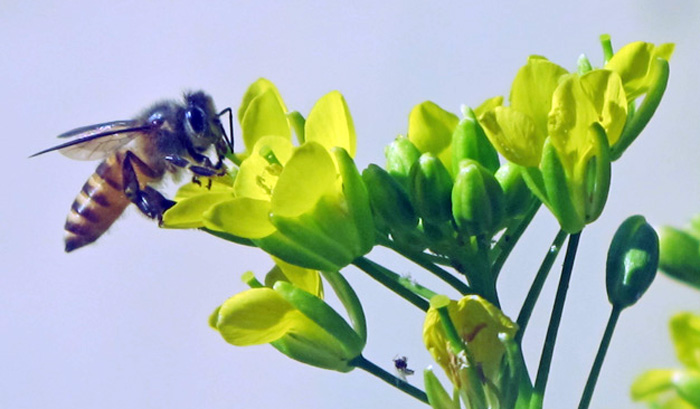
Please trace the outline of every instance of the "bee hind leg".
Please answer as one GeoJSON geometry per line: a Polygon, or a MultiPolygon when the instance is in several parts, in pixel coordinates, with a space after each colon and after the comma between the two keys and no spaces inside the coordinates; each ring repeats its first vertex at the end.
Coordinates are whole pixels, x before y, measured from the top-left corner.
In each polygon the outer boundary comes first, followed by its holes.
{"type": "Polygon", "coordinates": [[[168,199],[154,188],[147,186],[143,189],[140,188],[139,181],[132,162],[135,162],[141,171],[150,171],[152,170],[135,155],[128,150],[123,164],[123,172],[124,192],[128,199],[138,207],[140,211],[150,218],[162,222],[163,213],[176,203],[168,199]]]}

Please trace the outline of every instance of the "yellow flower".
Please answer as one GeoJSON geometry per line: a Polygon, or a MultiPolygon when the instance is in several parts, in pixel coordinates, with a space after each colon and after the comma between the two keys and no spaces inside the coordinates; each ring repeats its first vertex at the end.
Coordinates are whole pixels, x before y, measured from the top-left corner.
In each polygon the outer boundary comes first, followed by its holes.
{"type": "MultiPolygon", "coordinates": [[[[355,368],[349,362],[360,355],[365,344],[364,319],[359,304],[347,303],[358,310],[351,312],[351,316],[357,317],[356,313],[362,315],[359,333],[348,324],[339,314],[323,301],[321,280],[318,272],[291,265],[275,259],[276,265],[265,278],[267,286],[263,286],[254,279],[251,272],[244,275],[254,287],[233,296],[216,309],[210,318],[210,325],[218,331],[227,342],[237,346],[258,345],[268,343],[286,355],[301,362],[326,369],[348,372],[355,368]]],[[[334,288],[341,284],[344,295],[351,294],[351,299],[356,300],[354,293],[342,276],[336,273],[333,277],[334,288]]]]}
{"type": "Polygon", "coordinates": [[[199,227],[198,222],[209,229],[252,241],[256,245],[271,254],[295,264],[314,269],[336,271],[370,250],[374,243],[374,229],[367,192],[352,159],[357,144],[353,122],[343,96],[337,91],[330,92],[315,104],[303,126],[299,125],[304,120],[296,115],[294,120],[288,120],[284,103],[273,84],[262,78],[252,85],[244,97],[238,116],[241,123],[246,152],[235,156],[242,161],[232,186],[223,192],[215,191],[204,192],[182,204],[178,203],[164,217],[165,226],[199,227]],[[291,128],[294,123],[299,130],[302,145],[295,147],[291,140],[291,128]],[[199,211],[198,216],[190,216],[188,209],[199,211]],[[181,212],[180,207],[185,205],[189,207],[181,212]]]}
{"type": "Polygon", "coordinates": [[[557,218],[563,229],[570,233],[576,233],[599,216],[606,201],[610,180],[610,146],[618,142],[627,118],[627,101],[621,77],[615,72],[608,70],[592,70],[583,75],[569,74],[563,68],[540,57],[531,57],[525,66],[520,69],[513,83],[510,97],[511,107],[497,106],[485,111],[479,118],[489,139],[496,148],[506,159],[525,168],[523,174],[529,187],[557,218]]]}
{"type": "MultiPolygon", "coordinates": [[[[499,372],[501,361],[506,351],[504,346],[499,338],[499,334],[505,334],[512,337],[517,331],[518,327],[496,307],[477,295],[468,295],[458,301],[451,300],[447,307],[450,319],[457,331],[458,335],[466,346],[467,352],[473,359],[473,363],[486,378],[494,379],[499,372]]],[[[423,329],[423,340],[428,350],[438,364],[443,368],[455,387],[461,388],[463,380],[459,374],[463,366],[470,364],[464,361],[465,357],[456,355],[453,351],[437,310],[431,306],[427,313],[423,329]]]]}

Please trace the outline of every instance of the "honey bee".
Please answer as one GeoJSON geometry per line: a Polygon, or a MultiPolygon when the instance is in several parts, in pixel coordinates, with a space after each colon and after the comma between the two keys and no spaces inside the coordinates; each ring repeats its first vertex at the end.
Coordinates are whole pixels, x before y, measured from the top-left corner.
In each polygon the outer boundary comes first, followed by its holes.
{"type": "Polygon", "coordinates": [[[200,177],[207,178],[224,175],[226,171],[223,161],[227,152],[233,152],[233,139],[228,137],[218,117],[229,114],[229,125],[232,131],[232,117],[230,107],[217,113],[212,98],[203,91],[184,94],[184,102],[166,101],[158,102],[134,119],[109,122],[77,128],[57,136],[67,142],[36,153],[32,157],[53,151],[58,151],[71,159],[86,160],[104,159],[83,186],[73,203],[65,224],[65,251],[70,252],[95,241],[106,231],[123,212],[129,204],[133,203],[148,217],[162,222],[162,213],[175,203],[149,185],[163,179],[164,175],[186,169],[193,173],[193,181],[198,182],[200,177]],[[215,164],[206,153],[213,148],[217,158],[215,164]]]}

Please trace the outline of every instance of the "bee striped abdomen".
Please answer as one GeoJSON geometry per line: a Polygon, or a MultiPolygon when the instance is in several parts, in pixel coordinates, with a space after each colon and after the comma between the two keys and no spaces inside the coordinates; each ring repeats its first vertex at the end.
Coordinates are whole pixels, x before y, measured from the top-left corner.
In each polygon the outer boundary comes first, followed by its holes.
{"type": "Polygon", "coordinates": [[[114,222],[123,212],[130,202],[124,193],[122,181],[123,155],[119,151],[106,159],[99,165],[95,172],[87,181],[73,203],[65,224],[65,251],[69,252],[93,242],[99,238],[114,222]]]}

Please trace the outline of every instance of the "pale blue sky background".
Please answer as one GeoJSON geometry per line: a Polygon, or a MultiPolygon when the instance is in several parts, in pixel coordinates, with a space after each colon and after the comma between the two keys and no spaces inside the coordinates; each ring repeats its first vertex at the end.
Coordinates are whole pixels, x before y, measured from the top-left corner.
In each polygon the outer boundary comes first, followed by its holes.
{"type": "MultiPolygon", "coordinates": [[[[28,160],[27,155],[55,144],[54,135],[81,125],[130,117],[157,99],[179,97],[182,90],[202,88],[212,94],[219,106],[237,108],[246,86],[262,75],[276,82],[288,106],[305,113],[324,93],[337,88],[347,97],[358,134],[358,166],[383,161],[383,147],[406,128],[410,107],[428,98],[456,113],[461,103],[475,105],[496,94],[507,94],[513,76],[529,54],[541,54],[572,70],[581,51],[600,65],[599,33],[611,33],[615,47],[637,40],[677,43],[669,88],[660,109],[643,135],[614,167],[612,193],[601,219],[584,232],[545,403],[550,409],[576,406],[609,311],[604,288],[604,256],[614,229],[628,215],[641,212],[654,224],[682,224],[700,208],[700,181],[698,125],[700,3],[696,1],[654,1],[432,2],[404,1],[319,3],[258,1],[124,1],[26,2],[0,1],[0,117],[4,139],[4,195],[0,205],[0,408],[281,408],[424,407],[359,370],[343,375],[297,364],[269,347],[233,348],[207,327],[206,319],[215,306],[244,287],[237,277],[247,269],[262,274],[272,264],[261,252],[234,246],[197,232],[161,231],[131,209],[99,243],[69,255],[63,254],[62,227],[71,202],[97,164],[72,161],[56,154],[28,160]]],[[[633,407],[626,394],[634,375],[649,367],[676,366],[667,333],[667,320],[674,311],[700,308],[700,295],[661,277],[638,305],[623,314],[591,406],[598,408],[633,407]]],[[[364,355],[388,369],[395,354],[408,355],[410,366],[419,372],[432,362],[421,342],[422,315],[353,268],[344,274],[356,287],[368,313],[369,343],[364,355]]],[[[515,316],[536,267],[557,230],[552,218],[543,210],[506,267],[500,288],[506,312],[515,316]]],[[[531,365],[536,364],[555,285],[554,279],[547,286],[524,345],[531,365]]],[[[409,264],[398,264],[397,270],[429,284],[435,283],[409,264]]],[[[395,259],[379,251],[371,257],[391,263],[395,259]]],[[[422,387],[420,375],[411,379],[422,387]]]]}

